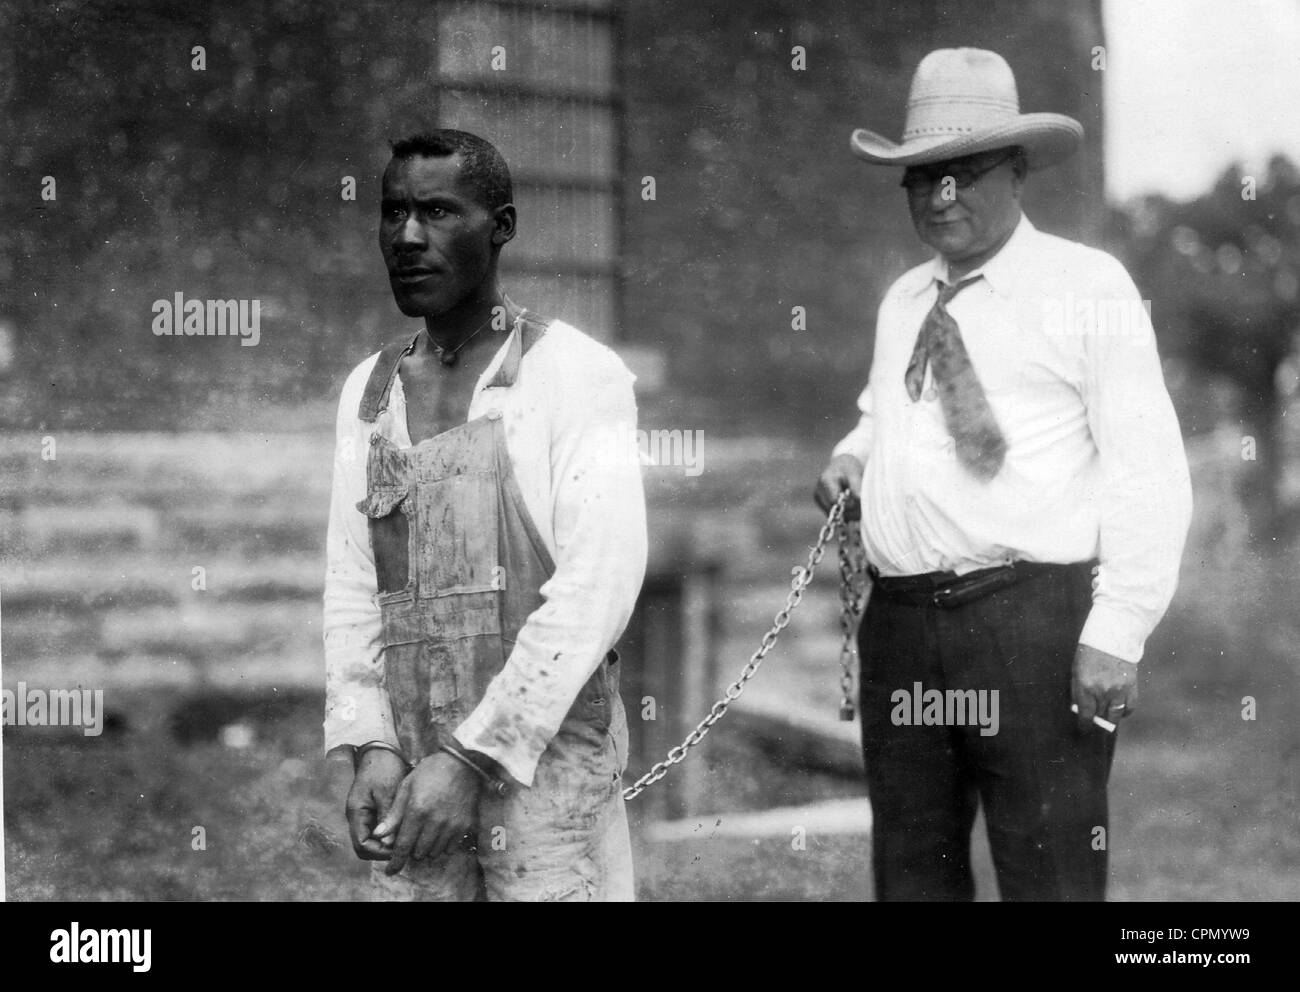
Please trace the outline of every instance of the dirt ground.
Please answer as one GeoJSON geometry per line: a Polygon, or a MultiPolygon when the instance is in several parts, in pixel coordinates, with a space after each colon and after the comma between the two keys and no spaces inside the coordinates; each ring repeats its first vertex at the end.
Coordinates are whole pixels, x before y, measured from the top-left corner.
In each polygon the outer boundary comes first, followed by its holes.
{"type": "MultiPolygon", "coordinates": [[[[368,873],[344,843],[341,807],[320,755],[319,641],[320,554],[330,440],[304,435],[300,442],[215,435],[61,436],[58,462],[35,461],[39,437],[0,437],[0,583],[3,587],[4,684],[115,676],[104,735],[89,739],[67,729],[6,728],[3,738],[7,892],[10,899],[365,899],[368,873]],[[222,727],[246,726],[248,741],[222,741],[222,727]],[[206,568],[207,588],[194,591],[194,567],[206,568]]],[[[1300,542],[1280,542],[1265,555],[1224,544],[1225,508],[1202,486],[1178,596],[1146,651],[1140,712],[1123,727],[1112,778],[1111,898],[1118,900],[1300,900],[1300,620],[1293,592],[1300,542]]],[[[709,470],[697,479],[656,482],[679,511],[725,512],[745,525],[733,531],[724,590],[719,690],[738,670],[784,598],[791,565],[803,558],[818,522],[807,501],[818,453],[758,440],[708,448],[709,470]]],[[[631,806],[640,898],[648,900],[870,899],[869,843],[866,835],[811,831],[800,850],[782,824],[748,838],[702,824],[698,834],[672,841],[649,839],[631,806]]],[[[690,760],[709,764],[708,814],[768,810],[863,794],[861,779],[792,766],[778,748],[724,721],[690,760]]],[[[837,708],[837,606],[829,559],[808,599],[748,692],[829,715],[837,708]]],[[[998,895],[981,837],[973,850],[980,899],[998,895]]]]}
{"type": "MultiPolygon", "coordinates": [[[[119,698],[103,737],[94,740],[63,729],[28,729],[5,737],[6,855],[9,899],[140,900],[367,899],[367,870],[346,846],[341,806],[319,754],[320,697],[304,692],[270,700],[210,693],[200,696],[154,691],[119,698]],[[233,722],[252,728],[252,746],[234,749],[220,742],[220,728],[233,722]]],[[[1144,711],[1125,728],[1112,778],[1112,864],[1110,898],[1117,900],[1295,900],[1300,894],[1300,725],[1286,717],[1296,704],[1294,678],[1257,671],[1249,687],[1229,681],[1188,683],[1184,674],[1167,667],[1154,670],[1145,687],[1144,711]],[[1261,719],[1242,721],[1240,701],[1248,688],[1260,701],[1261,719]]],[[[872,897],[867,836],[810,832],[800,850],[785,829],[750,838],[719,835],[708,823],[691,839],[650,842],[640,828],[632,805],[640,900],[860,900],[872,897]]],[[[708,762],[712,814],[781,807],[862,794],[860,780],[785,765],[769,744],[729,732],[724,721],[692,759],[708,762]]],[[[996,899],[996,887],[982,837],[976,833],[975,856],[980,899],[996,899]]]]}
{"type": "MultiPolygon", "coordinates": [[[[61,729],[7,735],[5,753],[7,883],[9,899],[140,900],[356,900],[368,898],[367,869],[348,848],[341,806],[319,753],[320,697],[303,693],[267,703],[234,696],[190,698],[168,693],[146,693],[119,700],[113,726],[96,742],[61,729]],[[237,749],[224,746],[216,735],[232,719],[253,729],[253,746],[237,749]]],[[[677,844],[647,843],[637,832],[638,894],[640,899],[864,898],[869,892],[865,838],[809,839],[805,852],[792,851],[787,837],[753,843],[729,838],[677,844]],[[859,860],[859,871],[844,872],[846,858],[859,860]]],[[[707,755],[718,810],[754,808],[763,801],[790,804],[859,792],[857,782],[819,773],[780,767],[755,743],[719,732],[710,740],[707,755]]]]}

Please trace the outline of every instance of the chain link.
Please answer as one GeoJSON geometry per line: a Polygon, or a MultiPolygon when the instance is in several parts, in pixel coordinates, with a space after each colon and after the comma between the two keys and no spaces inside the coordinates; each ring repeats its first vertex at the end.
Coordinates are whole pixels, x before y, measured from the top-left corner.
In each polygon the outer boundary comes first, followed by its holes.
{"type": "MultiPolygon", "coordinates": [[[[763,660],[777,642],[780,634],[790,622],[790,616],[799,605],[830,540],[839,531],[841,542],[841,569],[844,569],[845,509],[851,494],[844,489],[831,508],[804,566],[793,566],[791,586],[784,607],[777,613],[772,627],[766,632],[737,679],[726,688],[722,697],[714,703],[709,712],[681,742],[668,751],[665,760],[657,763],[644,775],[623,791],[623,799],[630,800],[664,777],[672,767],[685,759],[689,750],[699,744],[710,730],[726,713],[729,707],[742,693],[745,685],[757,672],[763,660]]],[[[853,681],[848,673],[850,688],[853,681]]]]}
{"type": "Polygon", "coordinates": [[[862,547],[859,528],[850,526],[843,514],[838,524],[841,614],[840,619],[842,638],[840,657],[841,672],[840,681],[841,698],[839,715],[842,721],[852,721],[856,715],[853,674],[857,657],[856,633],[866,593],[865,553],[862,547]]]}

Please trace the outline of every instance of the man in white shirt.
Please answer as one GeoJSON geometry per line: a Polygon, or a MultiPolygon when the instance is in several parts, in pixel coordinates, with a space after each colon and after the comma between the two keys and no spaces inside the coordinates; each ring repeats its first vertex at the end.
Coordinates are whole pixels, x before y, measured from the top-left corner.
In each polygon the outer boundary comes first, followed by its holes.
{"type": "Polygon", "coordinates": [[[1172,599],[1191,510],[1190,484],[1179,428],[1165,387],[1148,312],[1124,267],[1102,252],[1038,231],[1020,211],[1025,175],[1072,153],[1083,133],[1077,122],[1056,114],[1020,114],[1014,77],[995,53],[958,48],[930,53],[914,75],[903,143],[858,129],[851,148],[871,164],[903,166],[909,209],[917,233],[938,255],[895,281],[879,306],[874,356],[856,428],[837,445],[816,490],[824,509],[843,488],[854,494],[874,585],[860,632],[863,739],[874,816],[873,861],[880,899],[971,899],[970,832],[978,804],[982,803],[1003,899],[1103,899],[1106,879],[1107,784],[1115,737],[1106,728],[1133,714],[1143,645],[1172,599]]]}
{"type": "Polygon", "coordinates": [[[354,777],[346,808],[354,851],[375,864],[376,896],[391,899],[607,900],[632,898],[630,847],[621,791],[628,741],[614,645],[630,617],[644,575],[647,539],[642,479],[634,457],[611,457],[610,438],[635,434],[633,377],[612,351],[563,322],[538,320],[502,295],[496,274],[500,249],[515,236],[516,220],[508,168],[493,145],[464,131],[441,130],[397,141],[383,180],[379,243],[399,310],[424,320],[420,330],[363,361],[348,377],[339,406],[325,594],[326,752],[353,762],[354,777]]]}

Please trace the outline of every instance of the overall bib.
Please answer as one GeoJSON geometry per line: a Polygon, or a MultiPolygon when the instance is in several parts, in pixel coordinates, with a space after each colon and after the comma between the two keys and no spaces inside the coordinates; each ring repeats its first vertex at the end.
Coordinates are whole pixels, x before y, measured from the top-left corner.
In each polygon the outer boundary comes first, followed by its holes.
{"type": "MultiPolygon", "coordinates": [[[[399,744],[413,764],[436,751],[482,700],[491,679],[503,669],[525,620],[545,602],[538,590],[554,574],[555,564],[526,507],[509,459],[501,412],[493,411],[406,449],[374,432],[367,457],[367,495],[357,508],[368,517],[382,619],[383,669],[399,744]]],[[[631,899],[631,860],[621,789],[628,728],[618,689],[617,654],[611,650],[584,686],[541,759],[531,788],[512,787],[504,797],[481,792],[477,841],[438,859],[414,862],[392,879],[375,863],[376,897],[388,899],[478,900],[631,899]]],[[[416,344],[414,340],[403,349],[386,348],[376,363],[358,415],[372,422],[385,407],[403,356],[416,344]]],[[[517,319],[502,367],[488,388],[509,388],[517,377],[521,356],[545,331],[545,324],[517,319]]]]}

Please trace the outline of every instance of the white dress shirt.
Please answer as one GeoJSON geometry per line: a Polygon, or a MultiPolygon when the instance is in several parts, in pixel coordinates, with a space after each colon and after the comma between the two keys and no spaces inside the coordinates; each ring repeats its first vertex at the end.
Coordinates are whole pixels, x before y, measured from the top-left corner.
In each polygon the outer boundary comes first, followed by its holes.
{"type": "Polygon", "coordinates": [[[910,270],[893,284],[880,304],[872,369],[859,400],[860,422],[833,450],[856,456],[864,465],[861,530],[867,557],[886,576],[949,570],[962,573],[1015,560],[1068,563],[1100,558],[1099,584],[1080,641],[1130,662],[1140,661],[1146,640],[1172,599],[1191,513],[1191,490],[1181,434],[1162,375],[1149,314],[1123,265],[1104,252],[1039,231],[1024,216],[1002,249],[976,272],[984,277],[961,291],[948,306],[1008,447],[1005,463],[994,480],[982,484],[959,464],[928,369],[921,401],[910,400],[903,380],[920,328],[937,297],[936,279],[951,281],[941,256],[910,270]]]}
{"type": "MultiPolygon", "coordinates": [[[[545,603],[526,620],[502,672],[492,680],[481,703],[453,733],[460,744],[496,759],[520,784],[531,785],[538,761],[582,688],[626,627],[643,580],[647,554],[646,517],[640,463],[634,458],[610,457],[610,436],[633,437],[637,423],[632,375],[612,350],[558,320],[526,353],[513,386],[485,388],[506,356],[508,338],[478,381],[466,418],[471,421],[494,409],[501,411],[509,457],[527,508],[555,562],[556,572],[540,589],[545,603]]],[[[397,744],[389,700],[384,684],[376,573],[366,517],[355,508],[366,493],[366,454],[374,431],[401,447],[410,446],[401,376],[395,378],[387,410],[371,425],[358,419],[358,404],[378,355],[363,361],[346,380],[340,401],[328,536],[323,628],[326,666],[325,749],[380,740],[397,744]]]]}

